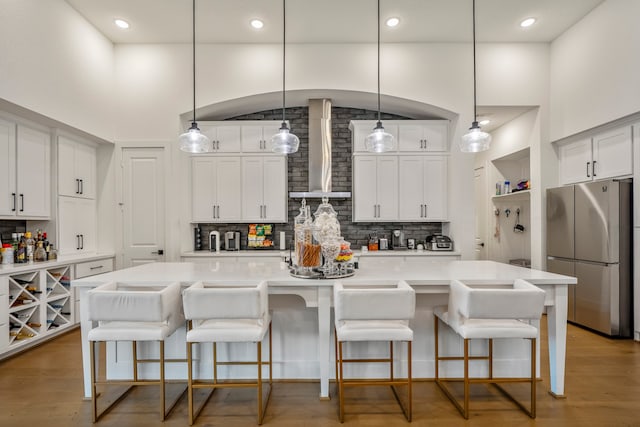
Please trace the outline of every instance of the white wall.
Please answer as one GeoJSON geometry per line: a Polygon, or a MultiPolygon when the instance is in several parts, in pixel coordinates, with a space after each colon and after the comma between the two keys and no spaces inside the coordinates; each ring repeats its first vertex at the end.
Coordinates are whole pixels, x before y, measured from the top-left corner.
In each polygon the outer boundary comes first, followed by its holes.
{"type": "Polygon", "coordinates": [[[551,91],[551,140],[557,140],[631,114],[640,111],[640,27],[637,22],[640,15],[640,0],[607,0],[551,44],[551,91]]]}
{"type": "Polygon", "coordinates": [[[113,94],[114,82],[113,73],[114,55],[112,43],[107,39],[65,2],[60,0],[0,0],[0,97],[15,104],[107,140],[112,140],[114,123],[113,111],[114,99],[113,94]]]}

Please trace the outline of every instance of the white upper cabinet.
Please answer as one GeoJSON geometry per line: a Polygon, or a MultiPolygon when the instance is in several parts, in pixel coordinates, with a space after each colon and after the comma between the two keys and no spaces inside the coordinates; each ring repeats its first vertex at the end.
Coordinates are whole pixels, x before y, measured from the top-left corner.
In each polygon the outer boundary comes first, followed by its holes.
{"type": "Polygon", "coordinates": [[[58,136],[58,195],[91,199],[95,199],[96,163],[96,148],[92,145],[78,142],[64,136],[58,136]]]}
{"type": "Polygon", "coordinates": [[[287,222],[287,167],[286,158],[281,156],[272,156],[262,157],[248,156],[242,158],[242,221],[287,222]]]}
{"type": "Polygon", "coordinates": [[[62,196],[58,198],[58,209],[59,213],[58,230],[59,239],[58,246],[59,252],[64,255],[71,254],[92,253],[96,251],[97,245],[96,205],[95,200],[72,197],[62,196]]]}
{"type": "Polygon", "coordinates": [[[378,155],[366,156],[353,156],[353,221],[392,221],[398,219],[398,157],[394,155],[378,155]]]}
{"type": "Polygon", "coordinates": [[[0,216],[9,218],[16,217],[39,219],[47,219],[50,215],[50,187],[51,183],[50,168],[50,149],[51,139],[48,133],[0,119],[0,168],[2,175],[2,179],[0,183],[0,216]]]}
{"type": "Polygon", "coordinates": [[[271,152],[270,141],[273,135],[279,132],[281,122],[277,121],[261,121],[259,122],[242,122],[241,129],[241,148],[243,152],[271,152]]]}
{"type": "Polygon", "coordinates": [[[194,156],[191,160],[192,170],[192,222],[236,222],[241,214],[241,198],[240,194],[241,186],[241,162],[239,157],[194,156]]]}
{"type": "Polygon", "coordinates": [[[241,128],[236,122],[199,122],[198,126],[203,134],[207,136],[212,142],[214,152],[229,153],[240,152],[241,128]]]}
{"type": "Polygon", "coordinates": [[[15,216],[17,211],[16,174],[16,156],[15,152],[16,146],[16,124],[0,119],[0,212],[0,216],[15,216]]]}
{"type": "Polygon", "coordinates": [[[448,121],[442,120],[435,120],[433,121],[408,121],[399,125],[398,136],[398,150],[402,152],[444,151],[447,151],[448,143],[448,121]]]}
{"type": "MultiPolygon", "coordinates": [[[[448,151],[448,132],[449,122],[446,120],[390,120],[381,122],[386,132],[394,135],[395,147],[394,152],[444,152],[448,151]]],[[[350,122],[349,128],[352,132],[352,137],[353,145],[352,149],[354,153],[362,152],[366,152],[364,140],[371,133],[376,125],[377,121],[373,120],[355,120],[350,122]]]]}
{"type": "Polygon", "coordinates": [[[570,184],[630,175],[633,173],[633,152],[630,125],[597,135],[592,138],[587,138],[564,144],[559,146],[559,167],[560,183],[565,184],[570,184]]]}
{"type": "Polygon", "coordinates": [[[447,221],[447,174],[448,156],[400,156],[399,163],[399,220],[412,222],[429,221],[447,221]]]}

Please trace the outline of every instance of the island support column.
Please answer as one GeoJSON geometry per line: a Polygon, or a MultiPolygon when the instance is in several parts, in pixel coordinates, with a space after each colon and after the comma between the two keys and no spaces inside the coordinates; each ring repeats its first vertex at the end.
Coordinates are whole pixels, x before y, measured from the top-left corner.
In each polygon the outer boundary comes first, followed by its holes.
{"type": "Polygon", "coordinates": [[[564,391],[566,348],[568,298],[568,285],[556,285],[553,289],[555,295],[554,304],[548,307],[547,312],[548,334],[549,361],[550,363],[550,385],[551,389],[550,394],[557,398],[562,398],[566,397],[564,391]]]}
{"type": "Polygon", "coordinates": [[[331,299],[333,288],[332,286],[318,286],[318,326],[319,330],[318,345],[318,355],[320,371],[320,400],[330,400],[329,389],[329,378],[331,351],[330,347],[331,339],[331,318],[330,314],[331,304],[331,299]]]}

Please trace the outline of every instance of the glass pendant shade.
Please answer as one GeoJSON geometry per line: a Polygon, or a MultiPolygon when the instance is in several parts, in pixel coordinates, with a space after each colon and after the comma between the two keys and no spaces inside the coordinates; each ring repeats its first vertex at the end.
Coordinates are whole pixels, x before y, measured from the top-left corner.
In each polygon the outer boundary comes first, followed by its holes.
{"type": "Polygon", "coordinates": [[[200,132],[196,122],[192,122],[191,127],[184,133],[179,136],[180,150],[191,153],[204,153],[212,151],[212,145],[208,138],[200,132]]]}
{"type": "Polygon", "coordinates": [[[460,149],[463,152],[481,152],[489,149],[492,138],[490,134],[481,130],[477,121],[474,121],[468,132],[461,138],[460,149]]]}
{"type": "Polygon", "coordinates": [[[278,133],[272,136],[271,141],[271,148],[272,152],[280,154],[289,154],[294,153],[298,151],[300,141],[298,137],[294,134],[290,133],[291,132],[284,121],[278,133]]]}
{"type": "Polygon", "coordinates": [[[368,135],[365,139],[365,147],[368,152],[380,153],[385,152],[392,151],[394,148],[394,138],[391,134],[386,132],[380,121],[378,121],[376,127],[374,128],[372,133],[368,135]]]}

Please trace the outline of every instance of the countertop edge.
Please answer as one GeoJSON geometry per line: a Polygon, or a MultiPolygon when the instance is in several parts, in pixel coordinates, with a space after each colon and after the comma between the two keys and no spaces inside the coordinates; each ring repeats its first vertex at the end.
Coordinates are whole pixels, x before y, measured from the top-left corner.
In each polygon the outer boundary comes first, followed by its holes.
{"type": "Polygon", "coordinates": [[[0,275],[9,274],[13,274],[28,271],[52,268],[63,265],[72,264],[110,258],[115,258],[115,253],[110,252],[108,253],[100,253],[90,254],[59,256],[57,260],[53,261],[38,262],[34,262],[23,264],[0,264],[0,275]]]}

